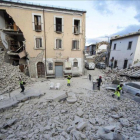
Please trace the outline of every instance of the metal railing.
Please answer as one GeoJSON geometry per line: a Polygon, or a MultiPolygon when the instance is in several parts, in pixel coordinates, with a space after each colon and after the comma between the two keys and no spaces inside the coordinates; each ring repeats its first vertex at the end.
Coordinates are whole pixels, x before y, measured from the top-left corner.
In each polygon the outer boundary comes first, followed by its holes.
{"type": "Polygon", "coordinates": [[[62,32],[62,24],[56,24],[56,32],[62,32]]]}

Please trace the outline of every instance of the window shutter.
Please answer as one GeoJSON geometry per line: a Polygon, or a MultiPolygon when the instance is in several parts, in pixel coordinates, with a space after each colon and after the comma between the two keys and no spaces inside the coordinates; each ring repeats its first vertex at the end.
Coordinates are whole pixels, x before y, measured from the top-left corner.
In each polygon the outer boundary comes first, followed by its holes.
{"type": "Polygon", "coordinates": [[[61,40],[59,40],[59,48],[62,48],[61,44],[61,40]]]}
{"type": "Polygon", "coordinates": [[[74,49],[75,41],[73,39],[72,44],[72,49],[74,49]]]}
{"type": "Polygon", "coordinates": [[[59,41],[60,40],[56,39],[56,49],[59,49],[59,41]]]}
{"type": "Polygon", "coordinates": [[[39,48],[39,42],[37,37],[36,40],[36,48],[39,48]]]}
{"type": "Polygon", "coordinates": [[[79,49],[79,41],[77,41],[77,48],[75,49],[79,49]]]}
{"type": "Polygon", "coordinates": [[[80,26],[79,33],[82,33],[82,20],[80,18],[80,23],[79,28],[80,26]]]}
{"type": "Polygon", "coordinates": [[[40,37],[40,47],[42,47],[42,39],[40,37]]]}

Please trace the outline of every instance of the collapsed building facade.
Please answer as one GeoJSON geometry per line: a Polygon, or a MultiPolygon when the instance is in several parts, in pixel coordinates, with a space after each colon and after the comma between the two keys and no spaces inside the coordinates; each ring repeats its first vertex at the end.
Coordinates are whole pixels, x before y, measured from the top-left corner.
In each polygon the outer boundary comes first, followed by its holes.
{"type": "Polygon", "coordinates": [[[20,2],[8,1],[2,1],[0,4],[0,44],[6,52],[5,55],[5,62],[11,63],[12,65],[19,66],[21,71],[27,73],[30,77],[34,78],[55,77],[61,77],[69,75],[67,74],[78,75],[82,75],[84,66],[84,59],[83,52],[85,44],[85,17],[86,11],[61,8],[56,7],[56,8],[52,7],[37,5],[29,4],[20,2]]]}
{"type": "Polygon", "coordinates": [[[99,42],[95,44],[92,44],[88,46],[85,46],[85,48],[84,53],[86,58],[85,58],[87,62],[92,62],[96,63],[100,62],[104,62],[108,65],[109,58],[109,54],[110,48],[109,42],[103,41],[99,42]],[[106,45],[106,49],[100,49],[101,44],[102,45],[106,45]]]}

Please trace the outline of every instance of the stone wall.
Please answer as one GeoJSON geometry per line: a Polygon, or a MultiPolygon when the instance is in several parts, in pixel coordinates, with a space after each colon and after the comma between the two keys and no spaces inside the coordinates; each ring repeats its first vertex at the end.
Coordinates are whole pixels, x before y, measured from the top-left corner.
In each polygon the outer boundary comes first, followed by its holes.
{"type": "Polygon", "coordinates": [[[36,78],[37,76],[37,69],[36,64],[39,62],[43,62],[43,59],[44,51],[43,51],[36,56],[38,57],[30,57],[29,55],[29,65],[30,77],[32,78],[36,78]]]}

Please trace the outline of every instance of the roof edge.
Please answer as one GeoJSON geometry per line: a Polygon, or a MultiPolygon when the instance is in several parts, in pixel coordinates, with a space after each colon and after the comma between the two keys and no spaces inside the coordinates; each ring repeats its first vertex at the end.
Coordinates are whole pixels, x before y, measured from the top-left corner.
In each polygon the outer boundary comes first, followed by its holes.
{"type": "Polygon", "coordinates": [[[72,8],[74,9],[70,8],[60,7],[58,5],[58,7],[46,5],[44,5],[36,4],[23,2],[19,1],[21,2],[11,1],[13,0],[9,1],[4,1],[2,0],[0,3],[13,4],[23,6],[27,6],[40,8],[47,9],[52,9],[61,10],[73,12],[86,13],[86,11],[82,10],[76,9],[72,8]]]}

